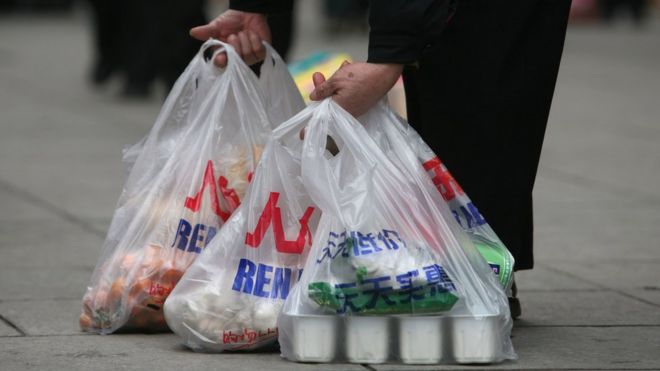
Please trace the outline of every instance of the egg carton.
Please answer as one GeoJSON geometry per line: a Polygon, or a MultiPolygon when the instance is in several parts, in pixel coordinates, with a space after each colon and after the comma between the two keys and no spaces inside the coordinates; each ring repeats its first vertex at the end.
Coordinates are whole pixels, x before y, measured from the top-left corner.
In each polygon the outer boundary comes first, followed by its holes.
{"type": "Polygon", "coordinates": [[[327,315],[289,315],[293,327],[292,342],[293,348],[291,353],[294,361],[323,363],[332,362],[371,363],[402,362],[407,364],[470,363],[491,363],[499,360],[502,350],[500,327],[504,317],[499,315],[474,317],[470,316],[347,316],[343,317],[327,315]]]}

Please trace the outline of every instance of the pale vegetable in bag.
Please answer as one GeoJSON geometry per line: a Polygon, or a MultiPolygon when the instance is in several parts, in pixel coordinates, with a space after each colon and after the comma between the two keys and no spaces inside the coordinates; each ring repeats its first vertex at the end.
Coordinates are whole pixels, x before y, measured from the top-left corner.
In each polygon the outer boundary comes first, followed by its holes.
{"type": "Polygon", "coordinates": [[[102,254],[83,299],[83,311],[80,318],[81,327],[86,331],[111,333],[117,330],[160,331],[167,329],[162,310],[163,303],[186,269],[210,241],[240,203],[274,122],[264,109],[265,99],[257,78],[230,46],[210,39],[201,49],[174,87],[149,135],[126,153],[125,161],[131,162],[130,156],[136,156],[123,190],[104,245],[102,254]],[[204,51],[211,47],[221,47],[228,55],[228,66],[219,70],[204,60],[204,51]]]}
{"type": "Polygon", "coordinates": [[[275,129],[265,148],[243,202],[185,274],[165,303],[165,317],[170,328],[182,338],[184,344],[192,349],[215,352],[258,349],[272,344],[278,339],[277,318],[284,301],[299,278],[318,220],[318,214],[300,181],[300,159],[302,148],[299,132],[304,126],[298,118],[299,114],[275,129]]]}
{"type": "Polygon", "coordinates": [[[322,213],[301,278],[285,302],[279,322],[282,356],[291,360],[310,362],[348,361],[355,363],[374,363],[401,361],[409,363],[470,362],[492,362],[515,357],[509,336],[512,324],[505,292],[434,186],[402,132],[392,125],[384,124],[369,132],[349,114],[329,99],[303,111],[308,117],[302,160],[302,177],[305,188],[322,213]],[[387,155],[372,138],[375,130],[382,130],[390,145],[399,149],[396,156],[387,155]],[[338,153],[332,157],[324,149],[330,137],[337,145],[338,153]],[[441,344],[442,339],[452,339],[453,347],[441,344]],[[419,330],[410,330],[410,320],[415,320],[419,330]]]}

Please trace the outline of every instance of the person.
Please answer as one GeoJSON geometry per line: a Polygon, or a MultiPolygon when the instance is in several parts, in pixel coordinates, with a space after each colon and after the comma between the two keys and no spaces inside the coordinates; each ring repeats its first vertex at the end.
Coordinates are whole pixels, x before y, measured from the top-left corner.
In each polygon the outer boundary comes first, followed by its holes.
{"type": "MultiPolygon", "coordinates": [[[[331,97],[355,117],[363,114],[386,94],[403,73],[408,120],[446,165],[516,259],[516,270],[533,269],[533,223],[532,192],[563,48],[571,0],[371,0],[369,6],[369,36],[368,61],[343,65],[329,80],[317,72],[313,77],[315,88],[310,97],[313,101],[331,97]]],[[[264,52],[259,41],[272,38],[266,23],[267,15],[291,11],[291,0],[230,0],[230,9],[208,24],[193,28],[190,34],[201,41],[212,37],[231,43],[248,64],[263,59],[264,52]]],[[[519,300],[513,296],[510,300],[512,316],[518,317],[521,313],[519,300]]],[[[226,55],[217,55],[215,64],[226,65],[226,55]]]]}
{"type": "Polygon", "coordinates": [[[643,25],[648,13],[648,2],[645,0],[600,0],[599,3],[603,18],[607,22],[612,22],[617,15],[621,10],[625,11],[626,9],[630,11],[634,22],[638,27],[643,25]]]}
{"type": "Polygon", "coordinates": [[[92,22],[94,34],[95,56],[90,78],[93,84],[99,86],[106,84],[114,76],[123,72],[125,79],[121,95],[127,98],[145,98],[149,96],[153,85],[158,80],[162,81],[169,91],[190,60],[197,52],[201,43],[187,36],[187,30],[194,25],[206,22],[205,10],[206,0],[190,0],[186,1],[168,0],[164,1],[144,0],[133,1],[121,0],[112,2],[105,0],[89,0],[91,6],[92,22]]]}

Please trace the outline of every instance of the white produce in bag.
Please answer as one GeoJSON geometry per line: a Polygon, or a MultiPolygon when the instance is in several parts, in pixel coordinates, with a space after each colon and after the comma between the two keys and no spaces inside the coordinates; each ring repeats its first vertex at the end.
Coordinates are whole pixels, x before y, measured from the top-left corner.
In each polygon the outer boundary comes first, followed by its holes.
{"type": "MultiPolygon", "coordinates": [[[[301,278],[286,300],[279,321],[279,340],[283,357],[297,361],[296,321],[331,316],[345,320],[367,316],[466,316],[470,318],[497,318],[497,348],[494,360],[516,358],[510,339],[512,323],[505,293],[486,263],[476,250],[466,232],[460,227],[423,168],[407,140],[398,128],[386,123],[368,132],[359,122],[330,99],[307,108],[296,118],[307,112],[310,121],[306,129],[301,166],[303,183],[312,200],[322,213],[301,278]],[[399,149],[395,156],[386,154],[370,136],[381,129],[391,145],[399,149]],[[331,157],[323,150],[329,137],[337,144],[338,153],[331,157]]],[[[396,357],[393,352],[372,359],[379,362],[396,357]]],[[[336,355],[331,361],[345,361],[336,355]]],[[[381,331],[388,331],[385,321],[381,331]]],[[[386,340],[373,338],[375,343],[386,340]]]]}
{"type": "Polygon", "coordinates": [[[83,310],[79,321],[83,330],[107,334],[117,330],[162,331],[167,329],[162,311],[163,302],[183,273],[240,203],[254,168],[274,123],[264,109],[265,99],[257,78],[229,45],[213,40],[205,43],[174,87],[149,135],[135,147],[136,158],[126,182],[104,244],[102,253],[83,298],[83,310]],[[204,60],[204,51],[211,47],[221,47],[228,55],[228,66],[220,70],[204,60]]]}
{"type": "Polygon", "coordinates": [[[277,340],[277,317],[288,294],[299,278],[318,220],[318,214],[301,183],[300,174],[300,158],[303,144],[298,135],[304,124],[297,115],[275,129],[264,150],[243,202],[182,278],[165,303],[165,317],[170,328],[182,338],[184,344],[192,349],[215,352],[258,349],[272,344],[277,340]]]}

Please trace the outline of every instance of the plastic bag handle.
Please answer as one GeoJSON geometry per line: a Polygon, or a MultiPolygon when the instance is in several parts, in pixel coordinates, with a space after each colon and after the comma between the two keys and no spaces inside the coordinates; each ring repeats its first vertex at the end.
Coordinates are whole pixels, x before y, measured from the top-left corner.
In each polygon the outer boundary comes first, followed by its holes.
{"type": "Polygon", "coordinates": [[[276,67],[284,66],[286,69],[286,64],[282,58],[272,45],[265,41],[261,41],[266,51],[265,55],[264,60],[261,67],[261,74],[268,74],[273,73],[276,67]],[[271,60],[271,63],[267,62],[271,60]]]}
{"type": "MultiPolygon", "coordinates": [[[[332,212],[345,225],[354,224],[344,218],[343,208],[350,207],[351,197],[359,197],[365,199],[373,196],[373,181],[377,164],[383,164],[389,161],[385,155],[379,152],[377,147],[366,131],[357,120],[329,98],[316,105],[311,125],[307,127],[305,134],[301,164],[303,181],[311,197],[323,210],[332,212]],[[365,166],[363,173],[342,188],[339,187],[339,181],[333,170],[331,163],[334,159],[325,158],[326,146],[329,135],[337,142],[339,149],[339,156],[353,156],[357,162],[365,166]]],[[[388,172],[387,176],[394,178],[400,177],[400,174],[388,172]]]]}
{"type": "MultiPolygon", "coordinates": [[[[182,94],[190,82],[205,74],[218,72],[208,68],[208,64],[204,58],[205,51],[213,46],[223,46],[216,40],[210,39],[202,45],[170,90],[166,99],[163,103],[163,108],[157,118],[153,130],[160,131],[167,121],[165,118],[171,114],[172,107],[176,105],[177,100],[181,99],[182,94]]],[[[129,174],[141,153],[143,148],[149,140],[147,135],[138,142],[132,145],[124,147],[122,154],[122,160],[129,174]]]]}
{"type": "Polygon", "coordinates": [[[187,82],[199,72],[208,72],[208,70],[204,67],[208,65],[204,59],[204,54],[209,47],[216,46],[222,46],[218,40],[210,39],[203,43],[202,45],[189,65],[188,65],[172,88],[168,96],[168,99],[164,102],[164,106],[166,106],[178,98],[187,82]]]}

